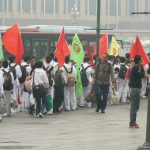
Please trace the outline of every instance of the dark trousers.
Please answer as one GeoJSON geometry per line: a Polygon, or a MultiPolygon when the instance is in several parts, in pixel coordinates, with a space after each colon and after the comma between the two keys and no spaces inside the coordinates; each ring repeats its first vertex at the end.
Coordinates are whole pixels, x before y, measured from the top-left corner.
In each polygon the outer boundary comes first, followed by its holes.
{"type": "Polygon", "coordinates": [[[128,124],[132,125],[136,124],[136,120],[138,109],[139,111],[140,101],[140,89],[138,88],[131,88],[131,101],[130,116],[130,123],[128,124]]]}
{"type": "Polygon", "coordinates": [[[64,87],[62,87],[54,86],[54,94],[53,107],[53,111],[55,112],[59,112],[59,109],[61,105],[64,100],[64,87]]]}
{"type": "Polygon", "coordinates": [[[96,83],[94,86],[94,91],[97,103],[97,109],[105,110],[106,108],[108,96],[109,88],[109,84],[100,84],[96,83]]]}

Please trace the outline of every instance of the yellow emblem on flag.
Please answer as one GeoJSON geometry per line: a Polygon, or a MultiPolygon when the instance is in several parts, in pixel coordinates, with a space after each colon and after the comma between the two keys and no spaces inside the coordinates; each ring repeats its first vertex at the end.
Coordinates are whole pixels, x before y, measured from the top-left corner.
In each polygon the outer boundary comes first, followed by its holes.
{"type": "Polygon", "coordinates": [[[110,55],[117,56],[119,55],[119,50],[120,46],[116,40],[114,36],[112,38],[110,51],[110,55]]]}

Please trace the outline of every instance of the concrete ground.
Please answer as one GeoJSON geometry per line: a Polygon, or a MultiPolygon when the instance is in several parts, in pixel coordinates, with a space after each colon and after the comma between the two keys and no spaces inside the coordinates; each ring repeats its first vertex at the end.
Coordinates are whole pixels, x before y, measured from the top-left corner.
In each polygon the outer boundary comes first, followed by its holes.
{"type": "Polygon", "coordinates": [[[146,132],[147,103],[147,99],[141,101],[140,111],[138,113],[137,121],[140,126],[140,129],[130,129],[128,126],[129,120],[129,116],[130,104],[113,106],[108,106],[106,114],[96,113],[94,108],[83,108],[73,112],[64,112],[58,115],[47,116],[42,119],[38,119],[33,117],[26,113],[19,113],[15,116],[11,118],[4,118],[0,125],[0,149],[20,149],[43,150],[136,150],[138,146],[144,144],[146,132]]]}

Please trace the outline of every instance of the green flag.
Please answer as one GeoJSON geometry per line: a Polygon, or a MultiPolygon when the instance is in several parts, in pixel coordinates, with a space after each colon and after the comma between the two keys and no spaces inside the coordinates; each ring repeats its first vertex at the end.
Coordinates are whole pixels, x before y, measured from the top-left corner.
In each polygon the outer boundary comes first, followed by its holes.
{"type": "Polygon", "coordinates": [[[3,58],[4,59],[3,53],[2,46],[1,33],[0,36],[0,62],[3,58]]]}
{"type": "Polygon", "coordinates": [[[72,42],[71,49],[70,59],[74,61],[75,63],[76,61],[77,76],[76,90],[76,94],[77,98],[81,97],[82,93],[83,93],[83,89],[81,80],[80,71],[80,67],[83,61],[84,57],[84,53],[82,44],[77,34],[75,34],[75,35],[72,42]]]}

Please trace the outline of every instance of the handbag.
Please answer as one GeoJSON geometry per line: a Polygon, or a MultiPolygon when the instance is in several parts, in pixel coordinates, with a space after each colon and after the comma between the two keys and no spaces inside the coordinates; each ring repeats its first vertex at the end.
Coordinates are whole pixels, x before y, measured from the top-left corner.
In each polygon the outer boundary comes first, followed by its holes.
{"type": "Polygon", "coordinates": [[[87,102],[91,102],[95,101],[95,95],[93,90],[86,96],[85,101],[87,102]]]}

